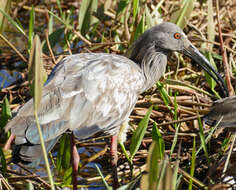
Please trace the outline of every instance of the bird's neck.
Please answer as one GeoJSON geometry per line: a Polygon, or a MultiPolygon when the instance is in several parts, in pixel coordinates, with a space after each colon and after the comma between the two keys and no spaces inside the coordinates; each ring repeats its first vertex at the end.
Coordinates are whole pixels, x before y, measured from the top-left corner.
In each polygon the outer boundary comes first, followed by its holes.
{"type": "Polygon", "coordinates": [[[145,84],[142,90],[143,91],[144,91],[152,87],[160,78],[165,72],[166,67],[167,63],[167,56],[168,52],[165,52],[161,50],[156,50],[154,46],[151,46],[150,48],[144,49],[141,48],[138,52],[134,53],[132,53],[133,56],[129,58],[132,60],[136,63],[138,64],[142,71],[143,75],[145,79],[145,84]]]}

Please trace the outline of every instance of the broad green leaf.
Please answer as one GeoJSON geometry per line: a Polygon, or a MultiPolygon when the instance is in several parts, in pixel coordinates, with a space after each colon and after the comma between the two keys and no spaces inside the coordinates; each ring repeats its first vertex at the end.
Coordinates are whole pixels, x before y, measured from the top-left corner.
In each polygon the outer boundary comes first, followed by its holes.
{"type": "Polygon", "coordinates": [[[160,159],[163,159],[164,155],[165,147],[164,141],[160,132],[157,126],[156,122],[153,123],[152,134],[152,140],[157,142],[159,146],[159,151],[160,159]]]}
{"type": "Polygon", "coordinates": [[[82,35],[85,35],[88,31],[90,27],[90,25],[94,24],[97,20],[93,15],[93,12],[97,10],[98,3],[97,0],[83,0],[80,8],[79,15],[79,30],[80,30],[82,35]]]}
{"type": "Polygon", "coordinates": [[[176,12],[173,14],[172,15],[170,21],[176,24],[181,28],[183,29],[186,25],[188,20],[190,17],[194,7],[194,4],[195,0],[182,0],[181,5],[181,9],[176,12]]]}
{"type": "Polygon", "coordinates": [[[72,167],[71,167],[65,171],[63,178],[63,184],[67,185],[71,184],[72,180],[72,167]]]}
{"type": "Polygon", "coordinates": [[[160,151],[160,147],[158,142],[157,141],[153,141],[148,151],[148,155],[146,168],[147,174],[143,174],[143,176],[141,180],[141,189],[155,190],[164,189],[163,186],[166,187],[165,182],[168,181],[168,187],[171,186],[172,186],[171,179],[168,175],[168,179],[166,179],[166,175],[168,174],[169,176],[169,168],[167,167],[168,165],[168,161],[164,159],[161,159],[160,151]]]}
{"type": "Polygon", "coordinates": [[[59,173],[70,168],[71,161],[70,152],[71,154],[70,137],[66,134],[65,134],[60,138],[59,149],[57,156],[56,165],[57,170],[59,173]]]}
{"type": "Polygon", "coordinates": [[[138,125],[137,129],[135,131],[132,136],[131,141],[130,149],[131,157],[131,161],[132,159],[135,155],[140,146],[140,145],[142,141],[148,125],[149,120],[152,110],[152,105],[148,110],[146,114],[143,119],[142,119],[138,125]]]}
{"type": "Polygon", "coordinates": [[[12,117],[10,106],[7,98],[5,97],[3,101],[2,108],[2,110],[0,120],[0,128],[6,127],[5,126],[10,118],[12,117]]]}
{"type": "Polygon", "coordinates": [[[160,154],[161,151],[160,150],[159,144],[156,142],[154,140],[149,150],[148,160],[147,165],[149,173],[149,190],[153,189],[157,189],[157,183],[161,168],[160,161],[162,156],[160,154]]]}
{"type": "Polygon", "coordinates": [[[46,72],[43,67],[42,53],[40,40],[37,34],[34,39],[32,48],[30,53],[29,66],[28,71],[29,69],[29,82],[32,95],[33,93],[34,101],[34,106],[35,110],[38,110],[40,103],[40,102],[42,95],[42,90],[44,83],[46,80],[47,76],[46,72]]]}

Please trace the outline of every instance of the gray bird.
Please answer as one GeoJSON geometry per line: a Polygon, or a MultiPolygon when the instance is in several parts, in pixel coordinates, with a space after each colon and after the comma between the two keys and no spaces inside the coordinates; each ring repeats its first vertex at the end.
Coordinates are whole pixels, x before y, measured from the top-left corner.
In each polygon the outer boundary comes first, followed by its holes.
{"type": "Polygon", "coordinates": [[[232,97],[228,97],[215,101],[210,109],[210,112],[204,116],[203,121],[207,124],[211,126],[212,126],[216,125],[218,121],[222,121],[218,124],[218,127],[236,127],[236,96],[230,96],[232,97]]]}
{"type": "MultiPolygon", "coordinates": [[[[84,53],[68,56],[56,65],[49,77],[43,89],[43,95],[38,112],[39,120],[47,150],[50,151],[63,133],[71,130],[77,139],[85,139],[99,132],[103,132],[116,136],[121,125],[127,121],[134,107],[139,95],[154,85],[160,78],[164,74],[167,63],[167,56],[169,52],[176,51],[184,54],[191,58],[213,77],[222,90],[225,96],[228,94],[227,89],[221,77],[214,69],[203,55],[194,47],[180,28],[172,23],[164,22],[161,24],[153,27],[140,36],[134,43],[131,48],[129,57],[125,57],[120,55],[101,53],[84,53]]],[[[42,159],[42,153],[37,128],[35,124],[33,108],[33,101],[31,98],[19,111],[17,115],[8,124],[6,128],[7,130],[11,129],[12,134],[16,135],[15,142],[16,146],[13,152],[13,160],[18,161],[36,164],[42,159]]]]}

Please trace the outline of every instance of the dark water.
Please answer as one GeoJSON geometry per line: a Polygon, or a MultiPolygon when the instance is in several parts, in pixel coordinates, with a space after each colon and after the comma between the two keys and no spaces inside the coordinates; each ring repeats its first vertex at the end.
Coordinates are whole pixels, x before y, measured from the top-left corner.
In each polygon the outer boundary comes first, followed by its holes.
{"type": "Polygon", "coordinates": [[[0,70],[0,89],[5,88],[9,86],[16,81],[22,78],[20,72],[16,71],[9,72],[9,70],[3,69],[4,70],[0,70]]]}

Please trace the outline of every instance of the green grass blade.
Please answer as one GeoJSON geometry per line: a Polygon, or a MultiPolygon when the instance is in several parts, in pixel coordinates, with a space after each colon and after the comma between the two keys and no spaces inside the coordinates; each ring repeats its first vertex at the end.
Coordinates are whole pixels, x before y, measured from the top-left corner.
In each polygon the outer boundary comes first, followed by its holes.
{"type": "Polygon", "coordinates": [[[47,155],[47,153],[44,142],[43,136],[39,122],[37,111],[40,105],[40,103],[42,95],[42,90],[44,82],[45,73],[46,73],[43,68],[43,66],[41,44],[39,37],[36,35],[34,39],[32,48],[31,49],[29,63],[29,81],[31,89],[33,93],[34,107],[34,112],[35,120],[39,135],[40,139],[40,143],[42,148],[44,160],[45,160],[46,168],[51,186],[51,189],[54,190],[55,188],[54,183],[51,172],[47,155]]]}
{"type": "Polygon", "coordinates": [[[1,147],[0,148],[0,157],[1,165],[0,170],[3,176],[5,176],[7,171],[7,166],[5,156],[3,151],[1,147]]]}
{"type": "MultiPolygon", "coordinates": [[[[50,36],[53,32],[53,26],[54,22],[53,15],[50,14],[49,16],[48,29],[48,33],[50,36]]],[[[51,11],[53,11],[52,9],[51,11]]]]}
{"type": "Polygon", "coordinates": [[[164,103],[173,115],[174,115],[174,112],[169,105],[170,105],[170,99],[168,93],[164,87],[164,85],[160,82],[158,81],[156,84],[157,87],[159,91],[164,102],[164,103]]]}
{"type": "Polygon", "coordinates": [[[103,182],[107,190],[112,190],[113,188],[109,186],[104,177],[101,171],[97,165],[95,164],[97,170],[102,179],[103,182]]]}
{"type": "Polygon", "coordinates": [[[206,157],[209,163],[209,156],[207,151],[206,142],[205,136],[204,136],[202,123],[200,119],[200,117],[198,117],[199,129],[200,141],[201,139],[201,145],[204,151],[206,157]]]}
{"type": "Polygon", "coordinates": [[[33,6],[30,12],[30,17],[29,28],[28,43],[28,51],[30,52],[31,49],[34,36],[34,29],[35,17],[35,13],[34,8],[33,6]]]}
{"type": "Polygon", "coordinates": [[[116,13],[116,17],[118,17],[125,9],[128,5],[129,4],[129,0],[121,0],[118,2],[118,6],[116,7],[118,7],[116,13]]]}
{"type": "Polygon", "coordinates": [[[34,186],[33,186],[32,182],[29,181],[26,185],[26,190],[34,190],[34,186]]]}
{"type": "Polygon", "coordinates": [[[17,22],[16,22],[12,19],[10,15],[8,15],[5,11],[0,8],[0,11],[8,20],[15,28],[27,38],[27,36],[24,31],[17,22]]]}
{"type": "Polygon", "coordinates": [[[178,134],[180,125],[176,125],[178,126],[175,128],[175,133],[173,141],[171,147],[170,155],[172,155],[174,151],[175,147],[177,143],[178,138],[178,134]]]}
{"type": "Polygon", "coordinates": [[[175,189],[179,189],[177,188],[179,180],[178,179],[178,173],[180,160],[178,159],[177,159],[174,165],[175,166],[174,169],[172,180],[172,189],[174,190],[175,189]]]}
{"type": "MultiPolygon", "coordinates": [[[[8,13],[10,9],[11,1],[12,0],[0,0],[0,9],[4,10],[7,14],[8,13]]],[[[0,33],[2,33],[6,27],[7,25],[6,19],[5,18],[3,14],[0,14],[0,33]]]]}
{"type": "Polygon", "coordinates": [[[82,35],[85,35],[88,31],[90,29],[90,25],[91,25],[96,22],[97,19],[93,16],[93,11],[94,13],[97,9],[98,4],[97,0],[83,0],[81,6],[79,13],[79,30],[80,30],[82,35]]]}
{"type": "Polygon", "coordinates": [[[6,127],[5,126],[10,118],[12,118],[12,116],[10,106],[7,98],[5,97],[3,101],[2,108],[2,110],[0,120],[0,128],[6,127]]]}
{"type": "Polygon", "coordinates": [[[202,89],[198,88],[194,86],[183,82],[178,80],[170,79],[165,79],[163,83],[167,84],[176,85],[185,86],[195,90],[202,93],[206,94],[208,96],[213,97],[215,96],[206,91],[202,89]]]}
{"type": "Polygon", "coordinates": [[[158,89],[159,89],[161,95],[165,105],[168,106],[170,102],[168,93],[167,92],[164,88],[163,84],[162,83],[158,81],[156,84],[158,89]]]}
{"type": "MultiPolygon", "coordinates": [[[[223,117],[218,121],[217,121],[216,125],[210,129],[210,131],[205,141],[206,141],[206,145],[210,140],[217,127],[220,123],[223,118],[223,117]]],[[[198,153],[202,150],[203,146],[203,144],[201,144],[200,148],[197,150],[196,155],[198,155],[198,153]]],[[[222,144],[223,146],[223,143],[222,144]]]]}
{"type": "Polygon", "coordinates": [[[128,154],[128,153],[125,147],[123,142],[119,142],[119,146],[120,145],[122,150],[125,155],[126,159],[131,163],[132,163],[132,161],[128,154]]]}
{"type": "Polygon", "coordinates": [[[38,35],[36,35],[33,42],[32,51],[30,52],[29,67],[29,82],[31,90],[32,94],[33,92],[34,102],[34,107],[37,111],[40,105],[40,101],[42,97],[42,90],[44,83],[45,82],[47,78],[47,74],[43,67],[42,52],[40,39],[39,39],[38,35]]]}
{"type": "MultiPolygon", "coordinates": [[[[196,140],[194,136],[193,141],[193,148],[192,152],[191,167],[190,174],[192,178],[193,177],[194,175],[195,167],[196,153],[196,140]]],[[[193,185],[192,184],[193,182],[191,178],[190,178],[188,190],[192,190],[193,185]]]]}
{"type": "Polygon", "coordinates": [[[73,26],[68,24],[65,20],[61,19],[58,15],[54,14],[52,11],[48,11],[49,14],[51,15],[64,25],[65,25],[66,28],[70,30],[73,29],[73,26]]]}
{"type": "Polygon", "coordinates": [[[129,43],[131,43],[137,39],[140,35],[144,33],[145,29],[145,15],[143,15],[138,25],[137,26],[136,31],[135,29],[134,37],[130,39],[132,39],[133,40],[129,43]]]}
{"type": "MultiPolygon", "coordinates": [[[[174,125],[175,129],[175,133],[173,141],[171,147],[170,155],[172,155],[174,151],[175,147],[177,143],[178,137],[178,133],[180,125],[178,124],[177,126],[176,122],[174,125]]],[[[177,120],[178,118],[178,105],[177,103],[176,96],[175,94],[174,103],[174,120],[177,120]]]]}
{"type": "Polygon", "coordinates": [[[135,20],[137,12],[138,12],[139,4],[139,0],[133,0],[133,20],[135,20]]]}
{"type": "MultiPolygon", "coordinates": [[[[205,77],[213,93],[219,98],[220,98],[219,94],[215,91],[216,83],[214,79],[207,73],[205,71],[205,77]]],[[[217,68],[216,65],[212,56],[212,53],[211,52],[207,52],[206,57],[207,57],[209,61],[215,69],[217,72],[217,68]]]]}
{"type": "Polygon", "coordinates": [[[135,131],[132,136],[131,141],[130,147],[131,159],[133,159],[133,157],[134,157],[136,153],[139,148],[142,141],[148,125],[149,120],[152,110],[152,105],[148,110],[146,114],[143,119],[142,119],[138,125],[137,129],[135,131]]]}
{"type": "Polygon", "coordinates": [[[61,18],[64,20],[65,20],[65,15],[62,10],[60,0],[56,0],[57,5],[60,13],[61,18]]]}
{"type": "Polygon", "coordinates": [[[72,167],[68,168],[67,170],[65,170],[63,178],[63,183],[64,185],[68,185],[71,184],[72,180],[72,167]]]}
{"type": "Polygon", "coordinates": [[[176,12],[172,15],[170,21],[177,24],[179,27],[183,29],[186,25],[188,20],[190,17],[194,7],[194,1],[196,0],[182,0],[182,8],[176,12]]]}

